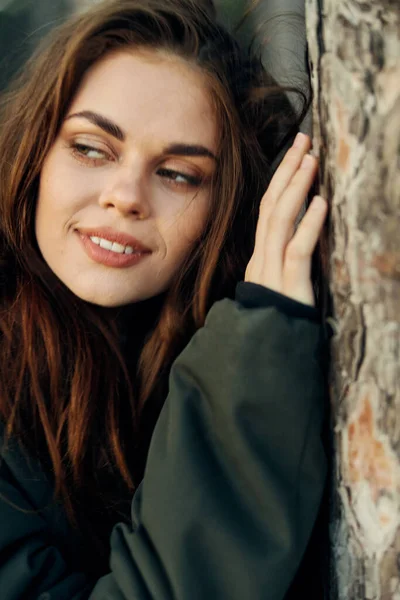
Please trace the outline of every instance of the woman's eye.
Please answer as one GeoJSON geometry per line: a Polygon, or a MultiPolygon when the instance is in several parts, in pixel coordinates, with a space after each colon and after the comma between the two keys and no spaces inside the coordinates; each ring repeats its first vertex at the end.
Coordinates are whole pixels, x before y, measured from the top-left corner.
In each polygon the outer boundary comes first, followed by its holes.
{"type": "Polygon", "coordinates": [[[95,163],[99,161],[107,160],[109,157],[108,153],[95,147],[85,144],[76,142],[71,145],[74,156],[79,160],[83,160],[87,162],[95,163]]]}
{"type": "Polygon", "coordinates": [[[166,168],[162,168],[157,171],[158,175],[165,178],[169,180],[178,186],[193,187],[199,187],[203,181],[202,177],[195,176],[182,173],[166,168]]]}

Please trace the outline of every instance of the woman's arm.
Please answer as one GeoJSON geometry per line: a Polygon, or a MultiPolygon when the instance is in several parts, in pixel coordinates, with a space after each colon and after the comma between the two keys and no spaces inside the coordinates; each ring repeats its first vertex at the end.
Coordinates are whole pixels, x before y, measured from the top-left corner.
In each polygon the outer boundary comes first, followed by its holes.
{"type": "MultiPolygon", "coordinates": [[[[325,459],[320,437],[324,400],[324,383],[320,326],[310,318],[292,316],[267,304],[275,301],[274,293],[249,284],[243,284],[238,292],[241,303],[223,300],[214,306],[203,329],[198,332],[173,366],[170,382],[170,393],[154,433],[146,471],[134,512],[135,532],[120,524],[113,531],[111,561],[112,573],[99,581],[91,598],[134,598],[194,600],[208,598],[238,600],[243,598],[281,600],[291,583],[307,544],[319,507],[325,480],[325,459]],[[264,290],[264,308],[255,296],[254,287],[264,290]]],[[[306,312],[313,309],[293,301],[292,306],[306,312]]]]}

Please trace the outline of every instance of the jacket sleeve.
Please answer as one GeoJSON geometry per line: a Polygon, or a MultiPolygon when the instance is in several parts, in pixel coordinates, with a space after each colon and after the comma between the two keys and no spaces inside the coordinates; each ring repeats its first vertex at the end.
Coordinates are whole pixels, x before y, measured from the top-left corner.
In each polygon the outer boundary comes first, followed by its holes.
{"type": "Polygon", "coordinates": [[[238,301],[226,300],[216,303],[210,311],[205,326],[199,330],[172,367],[169,393],[152,438],[144,479],[132,502],[132,527],[120,524],[114,528],[111,539],[110,572],[94,585],[78,573],[69,573],[59,551],[48,537],[38,516],[30,514],[18,521],[19,529],[2,555],[15,553],[15,564],[10,560],[3,569],[21,569],[21,559],[26,568],[20,579],[21,588],[1,596],[5,600],[20,600],[26,597],[44,600],[197,600],[211,599],[232,600],[254,599],[282,600],[298,567],[311,533],[322,495],[325,477],[325,459],[320,437],[325,392],[321,328],[304,307],[302,316],[291,315],[290,303],[284,310],[277,308],[275,295],[261,290],[259,300],[246,283],[238,292],[238,301]],[[37,566],[35,581],[28,579],[34,562],[37,566]],[[28,589],[40,590],[40,594],[25,596],[28,589]]]}
{"type": "Polygon", "coordinates": [[[98,582],[91,597],[96,600],[117,599],[191,600],[218,599],[234,600],[253,599],[282,600],[294,576],[306,547],[319,507],[325,480],[325,458],[321,440],[321,427],[325,388],[320,324],[305,314],[313,309],[302,305],[305,315],[299,318],[287,316],[294,304],[290,299],[285,311],[254,301],[254,293],[249,293],[249,284],[238,291],[241,303],[226,299],[214,305],[203,328],[198,331],[172,368],[169,395],[154,432],[144,479],[134,504],[135,532],[123,525],[116,525],[112,536],[111,573],[98,582]]]}

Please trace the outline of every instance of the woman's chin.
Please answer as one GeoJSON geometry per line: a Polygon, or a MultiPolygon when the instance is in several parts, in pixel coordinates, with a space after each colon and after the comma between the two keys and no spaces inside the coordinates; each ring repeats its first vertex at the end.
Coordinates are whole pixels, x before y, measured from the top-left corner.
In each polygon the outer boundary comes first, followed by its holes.
{"type": "Polygon", "coordinates": [[[81,300],[89,304],[105,308],[117,308],[137,303],[151,298],[158,295],[164,291],[160,289],[150,290],[152,289],[138,290],[131,289],[132,287],[124,292],[121,288],[121,286],[117,286],[113,289],[96,289],[96,286],[91,286],[88,290],[88,287],[70,286],[67,285],[72,293],[81,300]]]}

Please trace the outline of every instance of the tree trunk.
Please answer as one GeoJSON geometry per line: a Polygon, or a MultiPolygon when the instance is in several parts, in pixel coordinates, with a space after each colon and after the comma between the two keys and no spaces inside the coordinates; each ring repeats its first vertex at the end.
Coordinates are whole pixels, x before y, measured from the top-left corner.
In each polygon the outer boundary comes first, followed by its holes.
{"type": "Polygon", "coordinates": [[[329,236],[329,274],[336,330],[332,340],[331,401],[335,455],[333,469],[330,539],[332,547],[330,600],[400,599],[400,242],[400,0],[306,0],[307,32],[314,93],[314,148],[320,156],[322,192],[330,201],[331,217],[329,236]]]}

